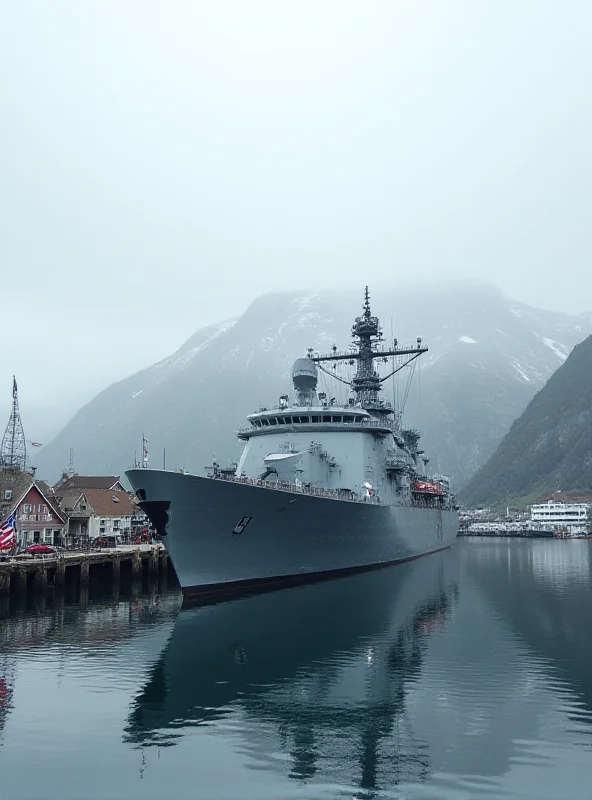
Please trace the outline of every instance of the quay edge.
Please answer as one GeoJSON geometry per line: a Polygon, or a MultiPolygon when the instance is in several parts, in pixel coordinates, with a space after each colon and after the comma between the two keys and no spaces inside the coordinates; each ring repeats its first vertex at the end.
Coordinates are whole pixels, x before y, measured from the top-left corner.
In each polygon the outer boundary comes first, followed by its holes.
{"type": "Polygon", "coordinates": [[[82,585],[88,584],[98,569],[102,570],[109,569],[112,581],[120,581],[122,569],[133,579],[139,579],[145,574],[155,576],[164,572],[168,569],[169,560],[167,551],[161,547],[152,547],[148,549],[110,550],[93,553],[66,553],[57,555],[28,558],[6,558],[0,561],[0,597],[7,597],[12,593],[35,592],[61,588],[68,582],[75,581],[82,585]]]}

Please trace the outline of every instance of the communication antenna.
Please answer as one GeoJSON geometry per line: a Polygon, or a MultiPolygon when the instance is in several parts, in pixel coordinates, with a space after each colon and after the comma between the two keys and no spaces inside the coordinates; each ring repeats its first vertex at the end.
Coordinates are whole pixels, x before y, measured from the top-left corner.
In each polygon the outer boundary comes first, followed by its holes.
{"type": "Polygon", "coordinates": [[[147,446],[147,441],[143,433],[142,435],[142,468],[147,469],[149,468],[149,456],[147,446]]]}
{"type": "Polygon", "coordinates": [[[366,287],[362,315],[355,319],[352,331],[354,349],[347,351],[338,351],[336,347],[324,354],[309,354],[309,359],[317,364],[318,368],[323,372],[350,386],[358,403],[364,408],[376,414],[385,415],[393,413],[393,409],[380,399],[382,384],[427,351],[419,337],[415,347],[399,347],[395,339],[391,347],[384,348],[381,343],[383,342],[382,331],[378,318],[372,315],[368,287],[366,287]],[[350,382],[336,375],[324,366],[322,362],[339,362],[340,360],[357,363],[355,376],[350,382]],[[374,367],[374,360],[386,361],[391,356],[396,359],[394,368],[385,376],[381,378],[374,367]]]}
{"type": "Polygon", "coordinates": [[[15,375],[13,378],[12,411],[1,443],[0,452],[0,464],[7,466],[17,467],[24,471],[26,468],[26,445],[25,436],[20,416],[18,400],[18,390],[15,375]]]}
{"type": "Polygon", "coordinates": [[[74,474],[74,452],[72,447],[71,446],[69,453],[69,461],[68,474],[71,478],[74,474]]]}

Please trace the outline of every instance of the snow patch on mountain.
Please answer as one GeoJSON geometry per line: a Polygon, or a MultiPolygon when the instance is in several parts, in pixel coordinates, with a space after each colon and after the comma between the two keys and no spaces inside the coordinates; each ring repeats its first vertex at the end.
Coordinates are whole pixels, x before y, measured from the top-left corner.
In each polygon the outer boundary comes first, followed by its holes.
{"type": "Polygon", "coordinates": [[[561,361],[566,361],[568,354],[565,350],[565,346],[547,337],[541,336],[537,334],[538,338],[542,340],[547,347],[558,356],[561,361]]]}
{"type": "Polygon", "coordinates": [[[159,378],[158,382],[162,381],[171,371],[176,370],[185,369],[201,351],[209,345],[222,334],[231,329],[237,320],[230,320],[219,324],[214,327],[210,335],[203,339],[200,344],[178,355],[176,354],[160,362],[159,366],[168,368],[159,378]]]}
{"type": "Polygon", "coordinates": [[[459,341],[464,343],[471,344],[477,344],[476,340],[468,336],[459,336],[459,341]]]}
{"type": "Polygon", "coordinates": [[[521,367],[519,363],[514,359],[510,359],[510,362],[517,373],[524,382],[530,383],[530,377],[524,371],[521,367]]]}

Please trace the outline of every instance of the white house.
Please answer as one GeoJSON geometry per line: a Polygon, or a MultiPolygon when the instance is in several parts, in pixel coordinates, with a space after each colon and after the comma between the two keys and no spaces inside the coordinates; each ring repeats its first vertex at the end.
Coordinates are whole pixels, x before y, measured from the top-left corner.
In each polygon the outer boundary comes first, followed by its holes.
{"type": "Polygon", "coordinates": [[[125,535],[131,533],[132,519],[137,513],[136,507],[127,492],[119,490],[88,488],[83,490],[79,489],[71,490],[64,493],[60,501],[60,506],[67,514],[69,522],[68,535],[73,538],[86,537],[93,539],[99,536],[125,535]]]}

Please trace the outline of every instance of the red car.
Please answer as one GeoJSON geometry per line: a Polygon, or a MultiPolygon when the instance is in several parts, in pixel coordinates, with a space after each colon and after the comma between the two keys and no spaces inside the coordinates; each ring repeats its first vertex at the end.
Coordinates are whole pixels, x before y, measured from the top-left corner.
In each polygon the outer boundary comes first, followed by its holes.
{"type": "Polygon", "coordinates": [[[26,553],[35,554],[50,554],[55,552],[55,550],[52,546],[42,543],[36,543],[38,544],[33,544],[27,547],[25,550],[26,553]]]}

